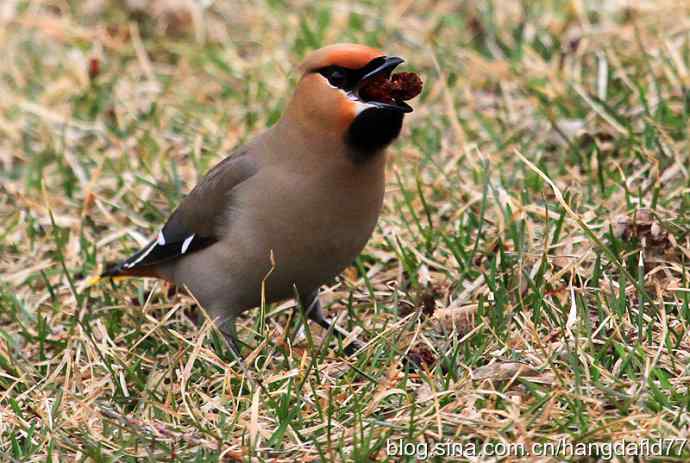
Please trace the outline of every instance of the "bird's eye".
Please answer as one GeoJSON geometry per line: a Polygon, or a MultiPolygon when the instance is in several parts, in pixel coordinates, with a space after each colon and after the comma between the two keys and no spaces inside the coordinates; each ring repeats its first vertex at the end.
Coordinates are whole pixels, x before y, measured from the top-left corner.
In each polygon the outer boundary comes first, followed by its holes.
{"type": "Polygon", "coordinates": [[[328,72],[325,75],[331,85],[338,88],[343,88],[347,81],[347,77],[344,71],[340,69],[333,69],[328,72]]]}

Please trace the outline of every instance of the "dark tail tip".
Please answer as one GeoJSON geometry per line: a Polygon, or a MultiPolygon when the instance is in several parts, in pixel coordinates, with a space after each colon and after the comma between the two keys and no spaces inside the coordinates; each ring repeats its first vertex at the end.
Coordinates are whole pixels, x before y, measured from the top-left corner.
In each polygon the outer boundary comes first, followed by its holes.
{"type": "Polygon", "coordinates": [[[129,277],[152,277],[165,279],[157,270],[155,266],[147,266],[128,268],[124,267],[125,262],[121,262],[107,267],[105,271],[100,276],[100,278],[129,277]]]}
{"type": "Polygon", "coordinates": [[[116,264],[110,264],[103,272],[100,276],[102,278],[106,278],[113,277],[121,275],[122,271],[122,266],[121,262],[116,264]]]}

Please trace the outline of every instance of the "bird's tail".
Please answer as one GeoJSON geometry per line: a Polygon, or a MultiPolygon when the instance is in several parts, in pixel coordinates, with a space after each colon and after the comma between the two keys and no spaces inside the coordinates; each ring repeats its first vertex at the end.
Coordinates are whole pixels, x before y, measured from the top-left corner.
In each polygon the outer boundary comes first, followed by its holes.
{"type": "Polygon", "coordinates": [[[155,277],[159,278],[160,276],[158,272],[154,270],[153,266],[147,266],[127,268],[123,265],[128,261],[124,261],[109,267],[100,275],[100,278],[132,277],[155,277]]]}
{"type": "Polygon", "coordinates": [[[146,277],[165,278],[151,267],[141,267],[129,269],[124,268],[123,264],[127,261],[124,261],[110,266],[103,272],[99,275],[95,275],[88,278],[86,282],[86,287],[91,287],[98,284],[104,278],[109,278],[116,281],[130,277],[146,277]]]}
{"type": "Polygon", "coordinates": [[[116,264],[108,266],[100,275],[100,278],[110,278],[115,277],[120,275],[122,271],[122,263],[118,263],[116,264]]]}
{"type": "Polygon", "coordinates": [[[125,260],[115,264],[107,266],[105,271],[101,274],[101,278],[130,277],[160,277],[157,266],[152,264],[148,265],[140,261],[145,257],[156,247],[157,242],[153,240],[146,246],[125,260]]]}

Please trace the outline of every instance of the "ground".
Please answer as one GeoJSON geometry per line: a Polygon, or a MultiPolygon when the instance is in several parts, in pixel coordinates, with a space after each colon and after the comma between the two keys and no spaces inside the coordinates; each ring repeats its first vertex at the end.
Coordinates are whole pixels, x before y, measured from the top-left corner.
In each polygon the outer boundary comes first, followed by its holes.
{"type": "Polygon", "coordinates": [[[686,460],[690,402],[690,275],[690,153],[688,123],[690,112],[690,9],[685,2],[659,1],[343,1],[4,0],[0,6],[0,451],[13,461],[226,461],[398,461],[445,451],[456,460],[488,460],[511,444],[509,460],[555,461],[578,457],[576,445],[589,445],[590,459],[607,455],[600,443],[664,444],[645,456],[686,460]],[[276,121],[297,78],[293,68],[308,50],[339,41],[362,42],[406,58],[405,70],[420,72],[426,85],[390,154],[386,203],[376,232],[357,262],[322,291],[327,313],[367,345],[352,358],[321,328],[305,324],[290,302],[249,312],[239,325],[251,382],[237,365],[211,325],[196,326],[191,320],[194,300],[156,280],[93,281],[106,264],[128,256],[154,235],[179,200],[224,153],[276,121]],[[558,456],[536,456],[537,445],[563,443],[558,456]],[[407,369],[404,358],[413,357],[422,366],[407,369]]]}

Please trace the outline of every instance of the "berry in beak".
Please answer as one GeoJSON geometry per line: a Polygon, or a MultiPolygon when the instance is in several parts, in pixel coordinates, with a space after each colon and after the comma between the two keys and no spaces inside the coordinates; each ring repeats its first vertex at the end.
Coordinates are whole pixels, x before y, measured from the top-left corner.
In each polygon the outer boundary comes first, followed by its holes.
{"type": "Polygon", "coordinates": [[[404,101],[414,98],[422,91],[422,81],[416,74],[408,72],[404,73],[392,74],[393,70],[405,60],[395,56],[393,57],[380,57],[373,60],[362,69],[362,75],[353,90],[353,94],[358,100],[383,109],[390,109],[405,113],[413,112],[413,108],[404,101]]]}

